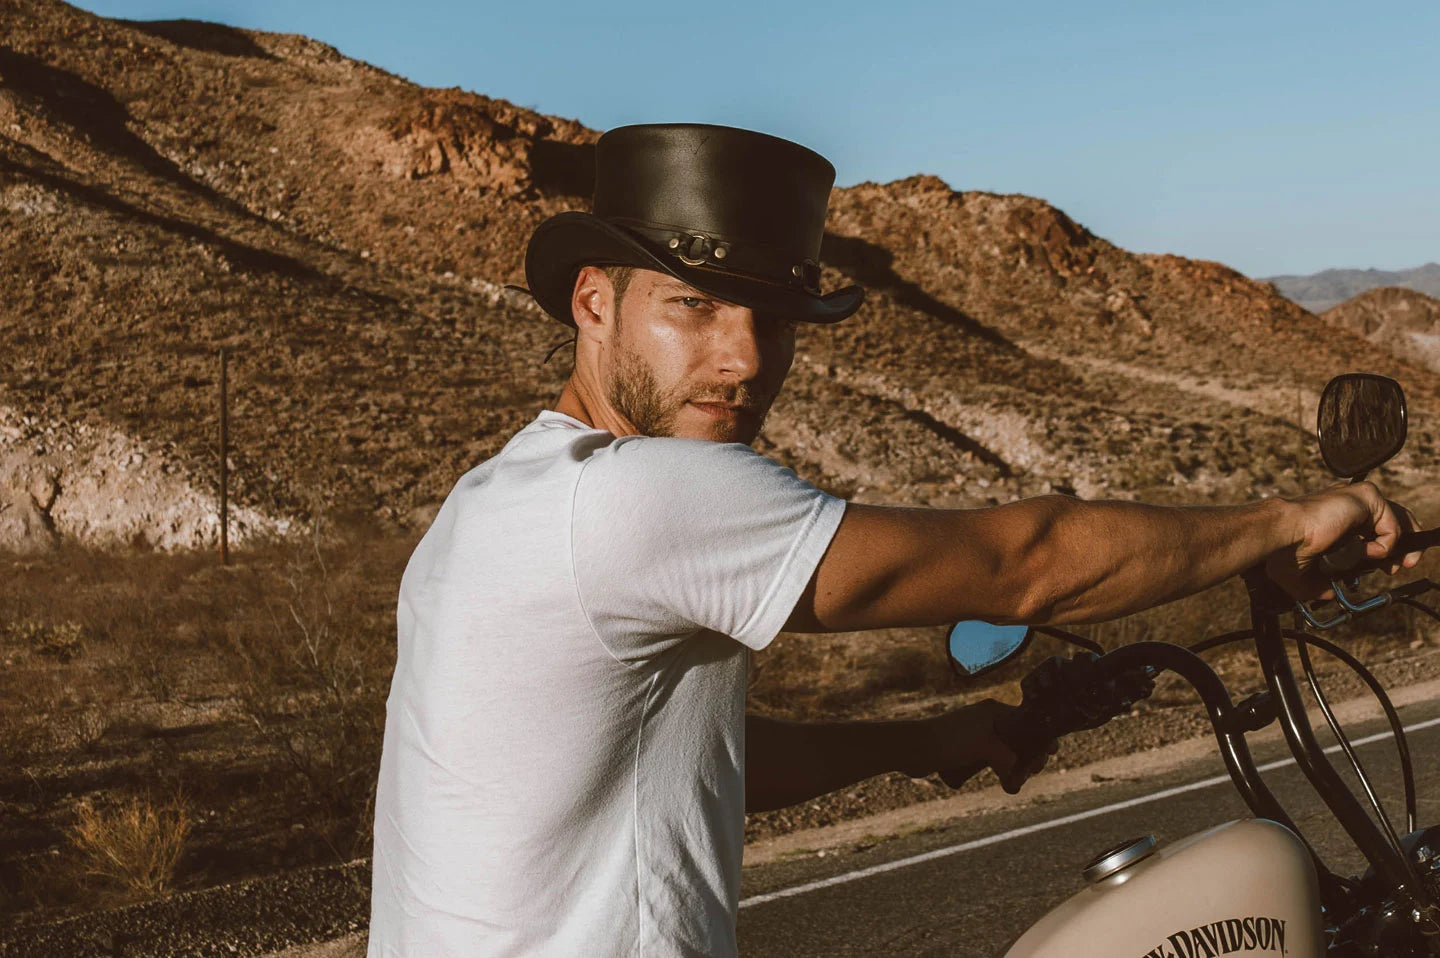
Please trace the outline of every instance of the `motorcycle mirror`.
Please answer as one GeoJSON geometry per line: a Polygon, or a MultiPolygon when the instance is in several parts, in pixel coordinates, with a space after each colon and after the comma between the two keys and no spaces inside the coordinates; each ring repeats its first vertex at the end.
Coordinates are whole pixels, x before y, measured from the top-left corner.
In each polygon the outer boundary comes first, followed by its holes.
{"type": "Polygon", "coordinates": [[[976,620],[957,622],[950,630],[948,638],[948,653],[952,666],[964,677],[973,678],[997,667],[1013,657],[1026,647],[1033,634],[1031,628],[1023,625],[1004,626],[976,620]]]}
{"type": "Polygon", "coordinates": [[[1403,447],[1407,432],[1405,396],[1399,383],[1387,377],[1365,373],[1349,373],[1331,379],[1322,393],[1317,414],[1317,433],[1322,459],[1331,472],[1341,478],[1356,479],[1390,459],[1403,447]]]}

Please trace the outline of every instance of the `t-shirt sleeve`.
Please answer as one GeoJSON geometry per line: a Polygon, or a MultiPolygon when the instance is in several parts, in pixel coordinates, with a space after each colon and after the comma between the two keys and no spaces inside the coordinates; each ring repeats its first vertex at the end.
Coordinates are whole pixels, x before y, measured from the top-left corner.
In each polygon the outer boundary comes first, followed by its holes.
{"type": "Polygon", "coordinates": [[[741,444],[658,437],[626,437],[593,454],[580,473],[572,506],[571,547],[580,602],[599,638],[617,659],[632,661],[651,657],[702,628],[728,635],[756,650],[764,647],[778,634],[823,556],[842,517],[845,503],[802,480],[791,470],[741,444]]]}

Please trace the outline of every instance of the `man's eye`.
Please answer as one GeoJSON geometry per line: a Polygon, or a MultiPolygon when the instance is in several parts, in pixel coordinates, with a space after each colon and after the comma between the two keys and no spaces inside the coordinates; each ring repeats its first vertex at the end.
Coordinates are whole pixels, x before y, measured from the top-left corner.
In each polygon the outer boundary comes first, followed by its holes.
{"type": "Polygon", "coordinates": [[[698,308],[704,303],[704,300],[696,297],[682,297],[679,301],[687,308],[693,309],[698,308]]]}

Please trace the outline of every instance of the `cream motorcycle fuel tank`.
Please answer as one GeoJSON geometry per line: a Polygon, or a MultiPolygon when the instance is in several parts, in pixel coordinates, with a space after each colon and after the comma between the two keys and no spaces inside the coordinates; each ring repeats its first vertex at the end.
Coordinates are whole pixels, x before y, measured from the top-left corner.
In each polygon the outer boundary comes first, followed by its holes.
{"type": "Polygon", "coordinates": [[[1004,958],[1215,958],[1232,955],[1271,955],[1289,958],[1323,958],[1325,952],[1318,882],[1306,847],[1287,828],[1264,819],[1234,821],[1158,849],[1148,837],[1103,853],[1086,869],[1087,887],[1048,913],[1009,948],[1004,958]]]}

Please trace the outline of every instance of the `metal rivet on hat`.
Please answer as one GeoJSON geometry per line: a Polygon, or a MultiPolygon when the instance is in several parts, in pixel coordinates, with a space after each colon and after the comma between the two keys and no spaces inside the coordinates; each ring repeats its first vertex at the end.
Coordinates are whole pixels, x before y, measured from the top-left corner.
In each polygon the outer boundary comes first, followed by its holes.
{"type": "Polygon", "coordinates": [[[676,237],[671,237],[667,244],[670,249],[678,249],[681,242],[680,238],[676,237]]]}
{"type": "Polygon", "coordinates": [[[722,245],[716,247],[713,252],[713,256],[717,259],[724,259],[728,254],[728,247],[722,245]]]}

